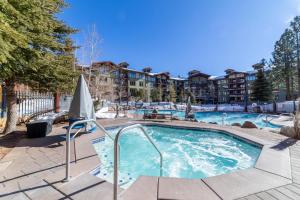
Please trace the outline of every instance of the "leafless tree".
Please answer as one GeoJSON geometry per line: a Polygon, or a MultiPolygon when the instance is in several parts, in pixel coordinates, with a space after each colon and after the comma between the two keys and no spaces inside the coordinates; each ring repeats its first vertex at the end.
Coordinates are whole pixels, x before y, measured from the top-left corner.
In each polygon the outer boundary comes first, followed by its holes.
{"type": "Polygon", "coordinates": [[[87,34],[85,35],[85,39],[83,47],[83,56],[87,58],[87,60],[84,60],[89,66],[88,83],[89,88],[90,86],[91,79],[92,73],[92,65],[96,58],[100,56],[100,45],[102,41],[102,40],[98,32],[95,24],[92,24],[92,25],[88,27],[87,34]]]}

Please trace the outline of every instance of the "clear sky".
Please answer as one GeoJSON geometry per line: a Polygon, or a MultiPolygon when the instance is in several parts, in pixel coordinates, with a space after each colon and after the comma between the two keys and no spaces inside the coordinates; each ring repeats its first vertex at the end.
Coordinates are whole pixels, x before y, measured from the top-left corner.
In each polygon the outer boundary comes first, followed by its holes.
{"type": "MultiPolygon", "coordinates": [[[[125,61],[129,63],[131,68],[141,69],[145,66],[151,66],[155,72],[162,71],[170,71],[173,76],[181,75],[185,76],[189,70],[194,69],[213,75],[222,75],[225,69],[229,67],[239,70],[252,70],[251,65],[264,58],[270,59],[274,44],[294,16],[300,13],[300,0],[65,0],[71,5],[59,17],[72,26],[80,30],[73,38],[81,46],[86,31],[89,25],[95,24],[102,39],[100,46],[101,53],[97,60],[109,60],[117,63],[125,61]]],[[[80,49],[77,53],[78,58],[82,59],[80,49]]]]}

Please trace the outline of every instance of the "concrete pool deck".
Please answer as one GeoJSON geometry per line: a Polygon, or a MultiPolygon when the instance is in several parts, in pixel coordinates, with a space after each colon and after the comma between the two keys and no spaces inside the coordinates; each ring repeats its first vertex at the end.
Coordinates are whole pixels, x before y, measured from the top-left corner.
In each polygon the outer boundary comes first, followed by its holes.
{"type": "MultiPolygon", "coordinates": [[[[142,176],[126,190],[119,189],[120,199],[129,200],[180,199],[202,199],[206,200],[215,199],[267,200],[286,199],[300,199],[300,142],[265,130],[251,129],[242,129],[238,127],[222,126],[210,124],[180,121],[164,122],[136,121],[127,119],[115,120],[98,120],[103,126],[126,125],[133,123],[155,123],[172,126],[215,129],[225,131],[245,140],[250,141],[263,146],[261,154],[253,168],[242,170],[227,174],[201,179],[186,179],[142,176]]],[[[75,163],[72,149],[71,179],[68,183],[62,181],[65,177],[65,140],[61,137],[66,132],[60,127],[56,127],[51,134],[44,138],[31,139],[23,137],[18,143],[5,157],[0,160],[0,199],[112,199],[112,184],[89,173],[101,163],[91,141],[104,135],[100,130],[92,134],[86,134],[76,138],[77,162],[75,163]]],[[[73,148],[73,142],[70,147],[73,148]]]]}

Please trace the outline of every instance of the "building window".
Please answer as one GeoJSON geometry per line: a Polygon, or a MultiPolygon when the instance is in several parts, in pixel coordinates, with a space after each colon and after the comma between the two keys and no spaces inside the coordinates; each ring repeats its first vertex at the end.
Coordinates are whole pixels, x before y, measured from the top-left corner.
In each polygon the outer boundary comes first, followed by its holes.
{"type": "Polygon", "coordinates": [[[144,74],[137,74],[137,78],[142,79],[144,78],[144,74]]]}
{"type": "Polygon", "coordinates": [[[130,86],[135,86],[136,84],[136,82],[134,81],[130,81],[130,86]]]}
{"type": "Polygon", "coordinates": [[[144,85],[144,83],[140,81],[139,84],[140,87],[143,87],[144,85]]]}
{"type": "Polygon", "coordinates": [[[133,96],[137,95],[136,94],[136,89],[132,89],[131,87],[130,91],[130,95],[133,96]]]}
{"type": "Polygon", "coordinates": [[[134,72],[130,72],[129,75],[130,78],[136,78],[136,73],[134,72]]]}

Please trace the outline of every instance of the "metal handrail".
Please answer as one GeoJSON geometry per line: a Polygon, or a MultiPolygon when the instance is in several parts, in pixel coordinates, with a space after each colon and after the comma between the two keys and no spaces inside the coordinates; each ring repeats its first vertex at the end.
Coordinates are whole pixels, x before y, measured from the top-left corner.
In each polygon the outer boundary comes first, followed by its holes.
{"type": "Polygon", "coordinates": [[[160,158],[160,176],[162,176],[162,172],[163,160],[162,154],[151,138],[149,136],[143,126],[139,124],[134,124],[136,125],[131,125],[123,128],[119,130],[115,138],[114,143],[114,183],[113,199],[116,200],[117,200],[118,186],[118,165],[120,149],[118,145],[119,137],[120,139],[121,134],[127,130],[135,128],[139,128],[143,133],[151,144],[152,144],[159,154],[160,158]]]}
{"type": "MultiPolygon", "coordinates": [[[[86,123],[91,122],[95,124],[99,128],[113,141],[114,141],[113,137],[105,130],[103,126],[102,126],[94,119],[89,119],[85,120],[80,120],[73,123],[72,123],[68,129],[66,140],[66,174],[65,181],[69,181],[70,175],[70,142],[71,138],[70,134],[73,127],[78,124],[86,123]]],[[[72,138],[73,138],[77,135],[75,134],[72,138]]]]}
{"type": "Polygon", "coordinates": [[[228,116],[227,113],[222,113],[222,123],[223,127],[225,123],[225,118],[229,117],[228,116]]]}

